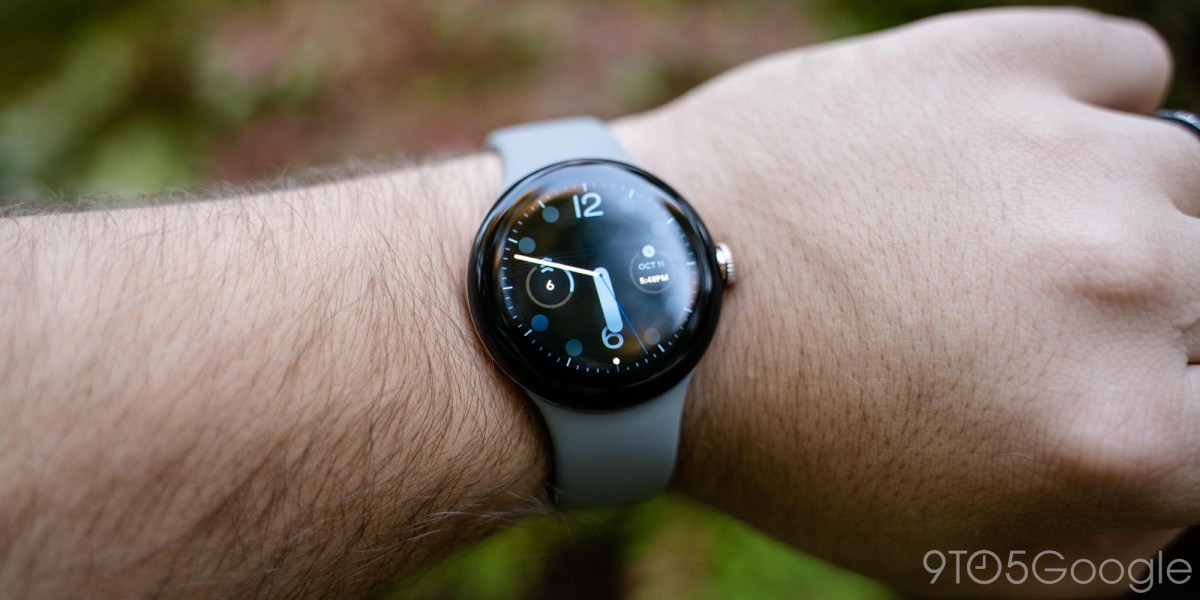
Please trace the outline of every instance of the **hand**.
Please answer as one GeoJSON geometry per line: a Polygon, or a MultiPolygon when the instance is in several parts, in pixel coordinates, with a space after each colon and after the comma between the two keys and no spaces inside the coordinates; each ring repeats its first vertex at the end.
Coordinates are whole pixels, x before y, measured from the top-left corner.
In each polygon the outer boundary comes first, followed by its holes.
{"type": "MultiPolygon", "coordinates": [[[[680,189],[738,254],[740,281],[727,297],[723,321],[690,395],[678,484],[682,490],[741,517],[785,541],[887,581],[929,593],[922,557],[929,550],[1056,548],[1071,560],[1147,557],[1173,536],[1168,529],[1200,522],[1200,367],[1189,365],[1200,357],[1200,176],[1200,143],[1181,126],[1143,116],[1158,106],[1171,71],[1168,49],[1145,25],[1074,9],[980,11],[937,18],[878,35],[768,57],[728,73],[662,109],[618,123],[619,135],[638,161],[680,189]]],[[[938,593],[1029,595],[997,584],[976,589],[951,583],[938,593]]],[[[1092,593],[1064,583],[1035,589],[1050,596],[1092,593]]]]}

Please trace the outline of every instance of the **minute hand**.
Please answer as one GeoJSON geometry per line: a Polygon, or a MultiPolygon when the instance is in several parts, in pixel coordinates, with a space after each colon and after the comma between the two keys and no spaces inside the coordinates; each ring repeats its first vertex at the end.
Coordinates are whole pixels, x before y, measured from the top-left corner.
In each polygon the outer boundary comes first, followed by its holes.
{"type": "Polygon", "coordinates": [[[621,312],[612,288],[607,269],[600,267],[595,270],[595,275],[593,280],[606,323],[607,328],[609,332],[620,332],[623,328],[623,322],[621,312]]]}

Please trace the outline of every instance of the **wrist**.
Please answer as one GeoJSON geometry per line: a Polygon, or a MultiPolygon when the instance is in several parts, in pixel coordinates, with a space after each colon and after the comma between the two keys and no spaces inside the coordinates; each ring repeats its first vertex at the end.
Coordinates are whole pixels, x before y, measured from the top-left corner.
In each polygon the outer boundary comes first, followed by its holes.
{"type": "MultiPolygon", "coordinates": [[[[396,202],[391,193],[380,195],[380,221],[389,224],[384,231],[401,233],[378,237],[380,258],[390,285],[400,285],[393,295],[407,298],[408,310],[416,310],[418,334],[393,336],[378,352],[394,357],[412,356],[411,344],[419,343],[426,374],[421,380],[423,397],[439,406],[430,423],[447,423],[451,427],[440,436],[443,442],[456,445],[455,455],[463,461],[458,471],[447,474],[458,483],[478,481],[485,496],[476,508],[495,514],[508,510],[527,511],[541,507],[548,479],[549,453],[539,424],[523,392],[495,367],[471,327],[462,267],[480,216],[501,191],[501,163],[492,153],[480,153],[384,175],[381,189],[400,191],[401,197],[415,190],[420,202],[396,202]],[[421,289],[417,298],[412,298],[411,288],[421,289]],[[406,270],[410,274],[399,277],[393,276],[406,270]]],[[[394,311],[397,307],[384,304],[383,311],[394,311]]]]}
{"type": "MultiPolygon", "coordinates": [[[[477,154],[436,163],[348,179],[284,194],[281,211],[299,214],[311,236],[310,263],[279,267],[294,271],[328,299],[306,314],[297,312],[297,330],[312,332],[290,370],[297,381],[284,412],[301,410],[299,398],[312,397],[329,415],[314,420],[335,443],[313,450],[315,465],[336,465],[345,480],[306,505],[309,512],[288,516],[294,522],[325,522],[339,511],[348,512],[346,528],[370,523],[370,534],[355,539],[353,529],[342,531],[347,550],[394,548],[373,560],[388,578],[410,573],[435,562],[467,539],[484,535],[503,524],[503,519],[542,510],[549,458],[539,428],[519,392],[492,367],[470,327],[460,266],[470,245],[474,222],[500,188],[499,162],[489,154],[477,154]],[[340,506],[352,498],[354,506],[340,506]]],[[[323,473],[315,472],[309,481],[319,482],[323,473]]]]}
{"type": "Polygon", "coordinates": [[[679,492],[739,515],[762,502],[762,495],[780,484],[770,480],[776,463],[783,461],[792,466],[804,464],[811,453],[805,441],[818,434],[802,417],[774,418],[757,409],[773,404],[765,401],[769,397],[786,397],[802,407],[814,393],[798,385],[808,378],[790,375],[814,364],[816,348],[804,343],[804,322],[817,317],[821,305],[811,292],[800,293],[814,274],[797,261],[781,264],[781,256],[799,256],[793,240],[771,240],[766,235],[771,217],[762,210],[787,210],[774,202],[755,201],[763,197],[733,140],[723,145],[711,144],[710,133],[674,105],[614,122],[612,128],[633,158],[674,187],[704,216],[714,238],[728,242],[738,259],[738,283],[725,294],[720,325],[690,388],[682,424],[680,453],[673,487],[679,492]],[[784,459],[760,453],[764,438],[790,437],[793,452],[784,459]],[[789,272],[788,279],[761,275],[773,272],[789,272]],[[803,309],[795,300],[804,297],[803,309]]]}

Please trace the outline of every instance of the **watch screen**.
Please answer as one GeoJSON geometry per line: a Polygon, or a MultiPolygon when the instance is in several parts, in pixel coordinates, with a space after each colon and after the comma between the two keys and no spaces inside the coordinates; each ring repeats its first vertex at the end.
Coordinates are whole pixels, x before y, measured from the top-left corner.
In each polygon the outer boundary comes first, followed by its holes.
{"type": "MultiPolygon", "coordinates": [[[[491,326],[499,331],[505,353],[538,381],[554,382],[558,388],[629,389],[671,370],[699,342],[701,353],[708,338],[697,340],[708,315],[697,313],[701,298],[713,295],[710,243],[692,209],[662,183],[624,164],[599,161],[564,164],[529,178],[508,193],[492,216],[489,239],[481,240],[482,277],[488,281],[474,293],[489,293],[481,301],[492,306],[491,326]]],[[[537,385],[522,381],[537,394],[537,385]]]]}

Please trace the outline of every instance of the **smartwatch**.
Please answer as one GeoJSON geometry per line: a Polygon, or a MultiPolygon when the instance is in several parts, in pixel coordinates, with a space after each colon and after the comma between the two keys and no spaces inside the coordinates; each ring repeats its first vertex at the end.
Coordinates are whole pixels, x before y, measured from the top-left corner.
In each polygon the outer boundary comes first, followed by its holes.
{"type": "Polygon", "coordinates": [[[487,215],[474,241],[468,268],[468,301],[476,333],[497,365],[528,393],[546,425],[554,450],[553,497],[561,510],[644,500],[665,491],[674,469],[682,412],[690,380],[717,327],[724,287],[732,283],[734,262],[727,246],[714,243],[696,211],[670,186],[634,164],[600,120],[585,116],[503,128],[490,134],[488,144],[504,160],[504,191],[487,215]]]}

